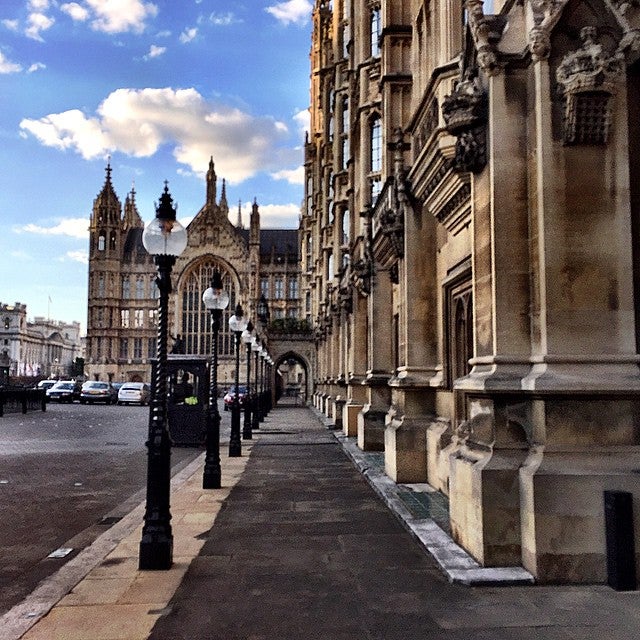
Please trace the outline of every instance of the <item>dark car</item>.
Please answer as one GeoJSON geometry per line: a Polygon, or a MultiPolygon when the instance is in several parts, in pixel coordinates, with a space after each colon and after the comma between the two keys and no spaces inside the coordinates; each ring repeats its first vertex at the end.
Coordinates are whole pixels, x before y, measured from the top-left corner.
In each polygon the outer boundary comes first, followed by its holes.
{"type": "Polygon", "coordinates": [[[117,393],[110,382],[102,381],[87,381],[82,386],[80,397],[81,404],[88,403],[90,404],[98,402],[103,402],[107,404],[117,403],[117,393]]]}
{"type": "Polygon", "coordinates": [[[46,390],[47,401],[56,402],[67,402],[71,403],[80,399],[81,387],[76,381],[59,381],[46,390]]]}
{"type": "MultiPolygon", "coordinates": [[[[235,385],[230,387],[224,396],[224,410],[227,411],[232,407],[234,401],[235,395],[235,385]]],[[[240,406],[243,406],[245,397],[247,393],[246,386],[240,385],[238,387],[238,395],[240,406]]]]}

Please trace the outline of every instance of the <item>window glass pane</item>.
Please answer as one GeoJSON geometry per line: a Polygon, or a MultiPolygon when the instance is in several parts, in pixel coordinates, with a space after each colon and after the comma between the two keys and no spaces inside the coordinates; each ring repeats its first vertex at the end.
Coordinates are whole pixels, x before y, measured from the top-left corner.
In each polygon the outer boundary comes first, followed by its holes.
{"type": "Polygon", "coordinates": [[[371,13],[371,24],[370,22],[371,30],[370,29],[371,37],[371,56],[376,57],[380,55],[380,46],[379,41],[380,37],[381,23],[380,8],[374,8],[371,13]]]}

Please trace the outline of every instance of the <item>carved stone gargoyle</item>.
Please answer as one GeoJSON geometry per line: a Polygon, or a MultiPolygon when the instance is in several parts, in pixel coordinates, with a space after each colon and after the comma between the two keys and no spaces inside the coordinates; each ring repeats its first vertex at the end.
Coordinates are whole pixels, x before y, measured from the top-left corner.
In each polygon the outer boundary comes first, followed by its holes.
{"type": "Polygon", "coordinates": [[[465,71],[463,79],[457,82],[452,93],[445,97],[442,106],[442,110],[447,131],[457,137],[453,168],[458,171],[468,171],[476,173],[482,170],[486,164],[487,94],[478,77],[477,69],[470,68],[465,71]]]}

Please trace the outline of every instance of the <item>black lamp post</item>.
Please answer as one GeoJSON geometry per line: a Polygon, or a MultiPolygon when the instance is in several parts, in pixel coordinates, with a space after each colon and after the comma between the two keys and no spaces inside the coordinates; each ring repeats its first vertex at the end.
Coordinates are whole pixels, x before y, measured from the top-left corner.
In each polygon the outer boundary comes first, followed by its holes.
{"type": "Polygon", "coordinates": [[[260,408],[259,421],[263,423],[266,413],[266,397],[265,393],[266,379],[266,361],[267,353],[263,340],[262,347],[260,353],[261,386],[260,395],[260,408]]]}
{"type": "Polygon", "coordinates": [[[235,352],[236,356],[235,373],[235,388],[234,399],[232,404],[231,427],[229,446],[229,457],[241,457],[240,415],[239,382],[240,350],[241,334],[246,329],[248,322],[244,317],[241,305],[237,304],[234,315],[229,320],[229,328],[235,333],[235,352]]]}
{"type": "Polygon", "coordinates": [[[139,570],[166,570],[172,566],[173,542],[170,507],[170,463],[171,447],[167,419],[167,353],[168,331],[168,301],[171,290],[171,272],[176,259],[186,248],[187,238],[185,229],[176,219],[176,209],[172,205],[172,198],[165,180],[165,189],[156,208],[156,216],[145,228],[142,238],[145,249],[153,256],[158,273],[156,281],[159,291],[157,345],[157,361],[150,410],[148,439],[146,443],[148,455],[146,505],[142,535],[139,551],[139,570]]]}
{"type": "Polygon", "coordinates": [[[259,427],[260,403],[260,367],[259,363],[261,347],[260,343],[255,335],[251,344],[251,349],[254,354],[255,360],[255,376],[254,399],[254,403],[252,409],[252,431],[260,428],[259,427]]]}
{"type": "Polygon", "coordinates": [[[218,338],[222,315],[229,303],[229,295],[223,288],[220,272],[216,269],[213,274],[211,285],[203,294],[203,302],[205,306],[211,313],[212,341],[212,353],[210,371],[209,401],[206,419],[206,451],[203,478],[203,489],[214,489],[221,488],[221,472],[219,440],[220,436],[220,416],[218,408],[218,399],[217,371],[218,365],[218,338]]]}
{"type": "Polygon", "coordinates": [[[243,439],[252,439],[252,426],[251,415],[252,411],[251,378],[251,345],[253,337],[253,325],[250,320],[246,328],[243,332],[241,337],[243,342],[246,346],[247,360],[246,385],[246,392],[244,404],[244,416],[242,436],[243,439]]]}

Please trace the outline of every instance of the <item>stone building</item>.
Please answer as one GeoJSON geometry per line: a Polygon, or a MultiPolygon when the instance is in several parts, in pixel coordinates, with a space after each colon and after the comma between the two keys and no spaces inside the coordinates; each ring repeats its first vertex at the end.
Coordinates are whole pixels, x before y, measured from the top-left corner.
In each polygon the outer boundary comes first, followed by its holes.
{"type": "MultiPolygon", "coordinates": [[[[541,582],[599,582],[607,577],[603,490],[624,490],[640,500],[640,385],[638,348],[640,336],[640,108],[640,11],[635,3],[608,0],[540,2],[461,2],[414,0],[317,0],[314,7],[311,59],[311,126],[305,152],[306,192],[300,229],[306,313],[314,324],[317,346],[316,405],[367,449],[384,451],[386,473],[397,482],[428,482],[448,497],[454,538],[484,566],[523,566],[541,582]]],[[[640,518],[635,517],[636,550],[640,553],[640,518]]]]}
{"type": "Polygon", "coordinates": [[[63,378],[70,376],[76,358],[81,358],[83,354],[79,322],[69,323],[47,319],[43,317],[36,317],[32,320],[27,320],[27,305],[17,302],[13,304],[0,303],[0,354],[5,355],[9,363],[9,376],[18,378],[47,377],[63,378]]]}
{"type": "MultiPolygon", "coordinates": [[[[230,306],[224,313],[219,346],[220,361],[219,378],[220,384],[234,380],[233,337],[228,327],[228,318],[233,314],[236,303],[241,303],[245,313],[256,325],[256,305],[262,294],[268,302],[272,318],[297,318],[300,311],[299,288],[298,231],[294,229],[261,229],[258,203],[253,203],[249,229],[243,229],[238,210],[238,225],[230,222],[225,181],[218,198],[215,166],[211,159],[206,178],[206,202],[187,227],[188,245],[183,255],[178,258],[172,274],[173,292],[170,299],[170,333],[178,350],[183,353],[208,357],[211,353],[210,317],[202,302],[202,294],[209,287],[214,269],[220,269],[224,285],[230,296],[230,306]]],[[[156,268],[142,245],[143,223],[138,212],[133,190],[125,197],[124,210],[111,182],[111,167],[107,166],[105,183],[94,202],[90,225],[88,320],[86,369],[89,378],[116,381],[150,381],[151,361],[156,352],[158,291],[155,284],[156,268]]]]}

